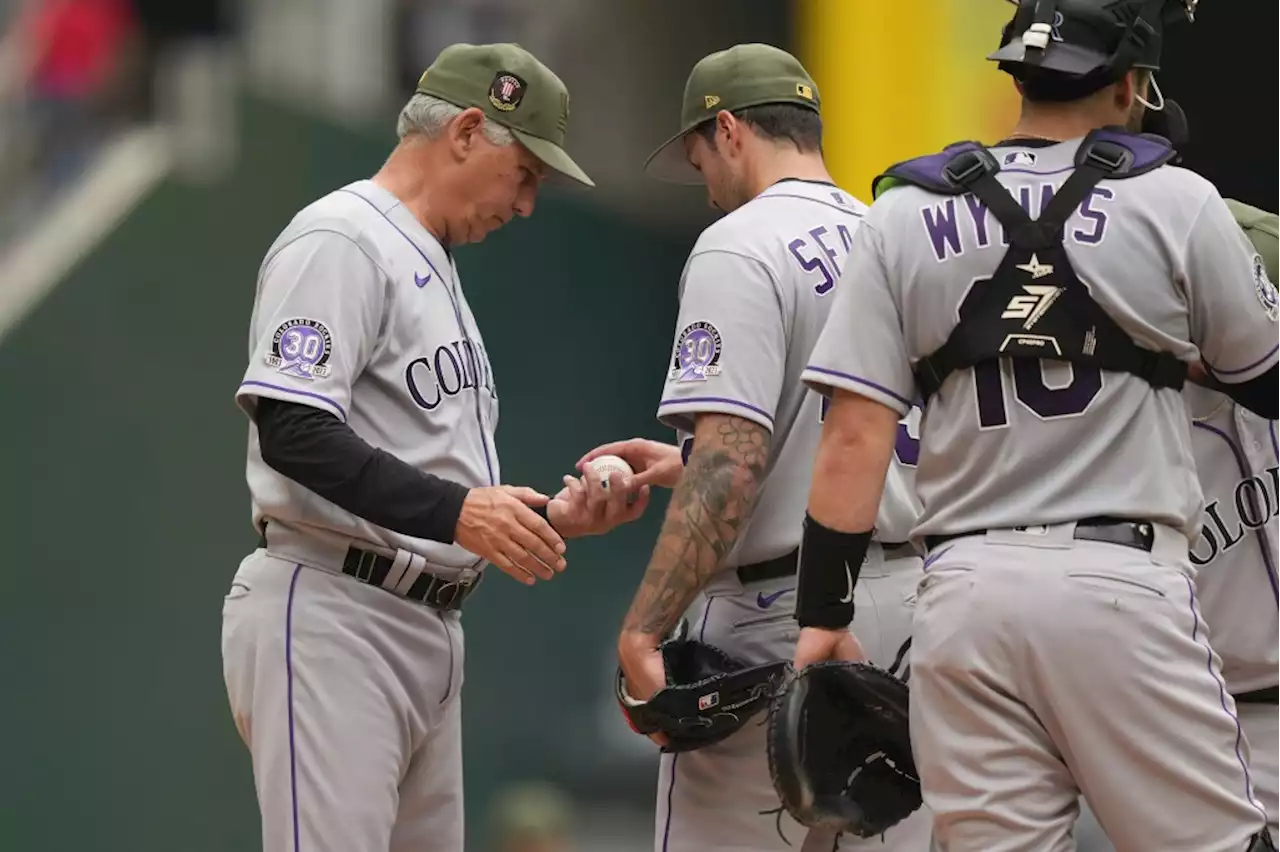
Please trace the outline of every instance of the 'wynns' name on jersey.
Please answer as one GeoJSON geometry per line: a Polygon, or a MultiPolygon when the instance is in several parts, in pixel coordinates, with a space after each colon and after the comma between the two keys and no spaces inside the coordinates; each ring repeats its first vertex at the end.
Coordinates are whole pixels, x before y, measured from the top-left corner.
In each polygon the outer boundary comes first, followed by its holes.
{"type": "MultiPolygon", "coordinates": [[[[997,230],[1002,245],[1010,245],[1007,234],[982,201],[971,193],[960,197],[951,197],[921,208],[922,223],[936,258],[939,262],[962,255],[966,249],[990,247],[997,230]]],[[[1066,228],[1067,239],[1081,245],[1097,245],[1105,239],[1108,222],[1107,206],[1116,197],[1112,188],[1095,186],[1077,210],[1085,224],[1066,228]]],[[[1055,183],[1042,182],[1035,186],[1025,185],[1017,188],[1017,200],[1031,218],[1037,219],[1055,195],[1055,183]]]]}

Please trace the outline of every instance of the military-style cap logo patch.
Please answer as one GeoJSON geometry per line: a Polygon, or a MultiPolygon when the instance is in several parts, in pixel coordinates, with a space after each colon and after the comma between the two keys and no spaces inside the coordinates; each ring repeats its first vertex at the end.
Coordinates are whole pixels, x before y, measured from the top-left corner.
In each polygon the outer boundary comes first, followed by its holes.
{"type": "Polygon", "coordinates": [[[1279,314],[1276,285],[1270,281],[1263,258],[1255,253],[1253,260],[1253,271],[1255,282],[1255,288],[1259,299],[1267,315],[1272,321],[1276,321],[1279,314]]]}
{"type": "Polygon", "coordinates": [[[515,110],[523,99],[526,89],[526,83],[519,77],[509,72],[504,71],[497,74],[492,82],[488,96],[490,102],[495,108],[505,112],[515,110]]]}
{"type": "Polygon", "coordinates": [[[718,362],[722,349],[721,336],[715,326],[707,322],[695,322],[683,329],[677,340],[669,379],[678,382],[705,381],[708,377],[720,374],[718,362]]]}
{"type": "Polygon", "coordinates": [[[304,318],[290,319],[279,326],[273,335],[271,349],[265,360],[267,365],[284,374],[307,380],[326,377],[331,372],[327,364],[332,351],[332,338],[326,326],[318,321],[304,318]]]}
{"type": "Polygon", "coordinates": [[[796,84],[796,94],[799,96],[808,100],[813,100],[813,94],[811,86],[801,83],[796,84]]]}
{"type": "Polygon", "coordinates": [[[705,109],[711,109],[720,103],[721,99],[718,95],[705,95],[704,98],[705,109]]]}

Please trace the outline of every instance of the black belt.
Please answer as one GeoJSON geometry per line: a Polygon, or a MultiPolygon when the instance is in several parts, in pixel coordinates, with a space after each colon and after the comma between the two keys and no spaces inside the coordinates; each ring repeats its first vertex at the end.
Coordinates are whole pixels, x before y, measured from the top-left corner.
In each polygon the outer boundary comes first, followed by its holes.
{"type": "MultiPolygon", "coordinates": [[[[1131,520],[1103,516],[1083,519],[1077,522],[1073,537],[1074,539],[1116,544],[1150,552],[1154,543],[1154,531],[1152,523],[1147,521],[1131,520]]],[[[926,536],[927,547],[932,550],[944,543],[958,538],[986,534],[987,530],[976,530],[962,533],[926,536]]],[[[1025,530],[1027,527],[1018,527],[1014,530],[1025,530]]]]}
{"type": "Polygon", "coordinates": [[[1274,686],[1232,696],[1237,704],[1276,704],[1280,703],[1280,687],[1274,686]]]}
{"type": "MultiPolygon", "coordinates": [[[[463,603],[479,585],[483,575],[479,574],[467,584],[423,572],[415,580],[408,590],[402,594],[391,589],[384,589],[403,598],[444,611],[460,610],[463,603]]],[[[363,583],[381,588],[395,560],[370,551],[349,547],[342,566],[343,573],[363,583]]],[[[267,548],[264,535],[259,541],[259,547],[267,548]]]]}
{"type": "MultiPolygon", "coordinates": [[[[743,585],[795,575],[798,569],[799,547],[776,558],[738,567],[735,572],[743,585]]],[[[886,558],[893,558],[903,555],[914,555],[914,550],[909,543],[886,543],[872,542],[880,544],[886,558]]]]}

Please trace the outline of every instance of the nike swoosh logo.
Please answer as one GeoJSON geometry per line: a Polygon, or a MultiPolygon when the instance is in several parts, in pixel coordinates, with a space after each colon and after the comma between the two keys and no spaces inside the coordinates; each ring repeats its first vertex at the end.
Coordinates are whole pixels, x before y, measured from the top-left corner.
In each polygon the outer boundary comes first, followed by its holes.
{"type": "Polygon", "coordinates": [[[428,283],[429,283],[432,277],[432,273],[430,271],[424,276],[419,276],[416,272],[414,273],[415,283],[418,288],[423,288],[428,283]]]}
{"type": "Polygon", "coordinates": [[[853,596],[853,582],[852,575],[846,559],[845,564],[845,569],[847,584],[847,590],[845,596],[840,599],[840,603],[851,603],[853,596]]]}
{"type": "Polygon", "coordinates": [[[762,593],[758,593],[757,600],[758,607],[762,609],[767,609],[773,605],[782,595],[793,590],[790,588],[781,590],[769,595],[762,593]]]}

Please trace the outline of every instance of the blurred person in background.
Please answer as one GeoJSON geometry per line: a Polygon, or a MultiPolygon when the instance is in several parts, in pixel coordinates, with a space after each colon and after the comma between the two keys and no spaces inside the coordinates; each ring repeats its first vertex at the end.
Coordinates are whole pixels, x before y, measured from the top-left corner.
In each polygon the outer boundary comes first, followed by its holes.
{"type": "Polygon", "coordinates": [[[45,192],[54,191],[77,175],[96,146],[110,134],[127,80],[121,78],[128,67],[128,51],[137,32],[135,13],[129,0],[28,0],[21,8],[4,42],[14,54],[10,93],[25,100],[32,127],[32,154],[45,192]]]}
{"type": "Polygon", "coordinates": [[[494,852],[575,852],[576,846],[573,840],[573,805],[568,795],[552,784],[541,782],[530,782],[511,786],[498,794],[491,810],[490,829],[493,840],[492,848],[494,852]]]}

